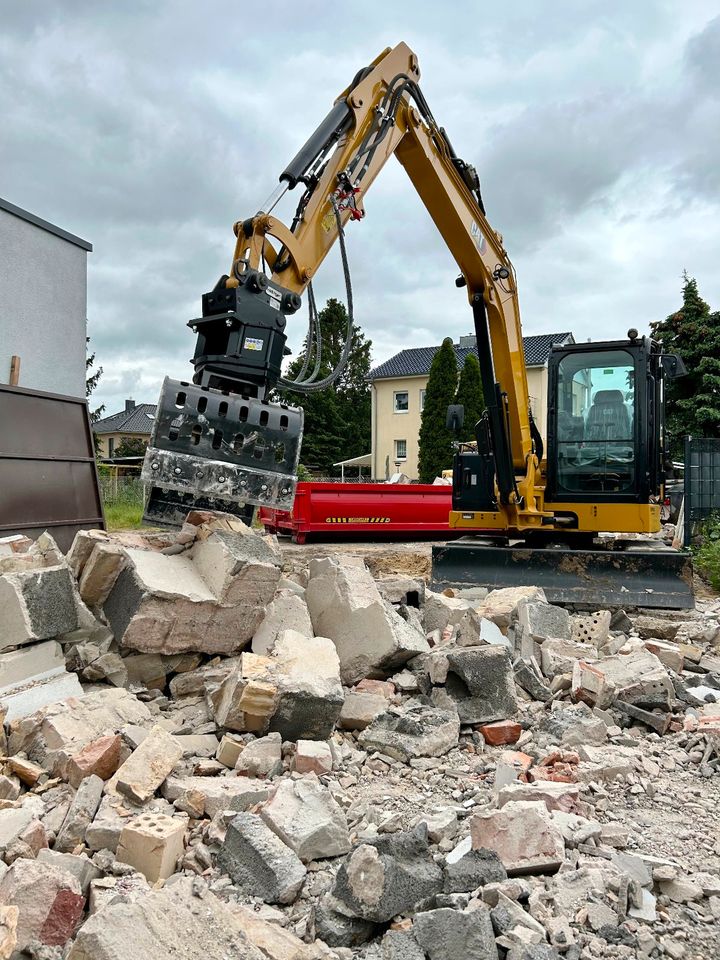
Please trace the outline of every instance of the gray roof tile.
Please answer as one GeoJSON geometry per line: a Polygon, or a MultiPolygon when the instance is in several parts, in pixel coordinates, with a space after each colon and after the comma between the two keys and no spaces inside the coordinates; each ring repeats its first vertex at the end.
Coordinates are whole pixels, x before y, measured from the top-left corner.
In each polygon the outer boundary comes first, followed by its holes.
{"type": "Polygon", "coordinates": [[[139,434],[150,434],[154,424],[157,404],[137,404],[132,410],[120,412],[98,420],[93,425],[94,432],[100,434],[120,433],[139,434]]]}
{"type": "MultiPolygon", "coordinates": [[[[433,358],[440,346],[405,349],[372,370],[368,376],[367,380],[428,375],[433,358]]],[[[571,332],[563,332],[523,337],[526,366],[537,366],[547,363],[551,348],[555,344],[574,343],[574,338],[571,332]]],[[[468,353],[473,352],[477,355],[477,347],[467,348],[454,345],[459,368],[463,365],[468,353]]]]}

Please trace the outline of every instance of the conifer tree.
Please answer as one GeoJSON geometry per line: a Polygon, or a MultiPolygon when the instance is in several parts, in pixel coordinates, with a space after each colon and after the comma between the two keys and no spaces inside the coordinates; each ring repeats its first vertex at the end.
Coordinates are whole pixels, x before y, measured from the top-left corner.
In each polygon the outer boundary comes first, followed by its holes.
{"type": "Polygon", "coordinates": [[[469,352],[466,357],[460,376],[455,402],[464,406],[464,423],[460,433],[459,439],[466,442],[475,440],[475,427],[481,416],[485,407],[479,362],[475,353],[469,352]]]}
{"type": "Polygon", "coordinates": [[[446,425],[447,407],[454,402],[458,383],[457,362],[452,339],[446,338],[434,356],[431,366],[426,389],[424,407],[422,413],[419,440],[419,461],[418,470],[420,482],[430,483],[445,470],[452,468],[454,433],[446,425]]]}
{"type": "Polygon", "coordinates": [[[699,294],[697,282],[685,272],[683,276],[682,307],[662,321],[651,324],[652,335],[663,342],[666,352],[679,354],[687,370],[687,375],[668,382],[666,394],[666,421],[671,453],[674,458],[682,457],[684,435],[700,437],[720,437],[720,313],[711,311],[709,306],[699,294]]]}

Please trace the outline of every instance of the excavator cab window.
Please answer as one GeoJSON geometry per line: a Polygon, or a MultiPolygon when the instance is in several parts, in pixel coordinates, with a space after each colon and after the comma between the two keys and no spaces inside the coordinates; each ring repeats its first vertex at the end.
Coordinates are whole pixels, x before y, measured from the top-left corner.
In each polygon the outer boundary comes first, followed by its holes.
{"type": "Polygon", "coordinates": [[[560,360],[557,371],[556,424],[556,495],[600,493],[619,494],[634,491],[636,478],[635,440],[636,436],[635,359],[630,352],[623,350],[608,350],[589,353],[569,353],[560,360]]]}

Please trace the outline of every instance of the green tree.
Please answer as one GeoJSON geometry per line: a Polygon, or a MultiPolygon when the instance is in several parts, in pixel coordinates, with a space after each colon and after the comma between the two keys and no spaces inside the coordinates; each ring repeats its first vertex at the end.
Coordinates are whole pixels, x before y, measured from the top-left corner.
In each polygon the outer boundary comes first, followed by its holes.
{"type": "Polygon", "coordinates": [[[652,335],[662,342],[667,352],[679,354],[687,369],[687,375],[668,382],[666,395],[667,429],[670,439],[670,451],[674,458],[682,457],[683,439],[686,434],[704,437],[720,437],[720,313],[711,311],[709,306],[700,296],[696,280],[683,272],[682,307],[664,320],[651,324],[652,335]]]}
{"type": "Polygon", "coordinates": [[[125,437],[120,442],[114,452],[114,457],[127,457],[144,456],[148,443],[140,437],[125,437]]]}
{"type": "MultiPolygon", "coordinates": [[[[369,386],[366,379],[370,369],[370,354],[372,342],[367,339],[358,325],[353,324],[353,342],[346,368],[337,380],[327,389],[305,395],[289,391],[284,391],[284,399],[302,406],[305,412],[302,458],[304,465],[325,474],[331,474],[333,463],[369,453],[371,445],[371,403],[369,386]]],[[[318,379],[325,377],[337,366],[345,344],[348,317],[345,306],[333,297],[319,313],[322,336],[322,358],[318,379]]],[[[288,379],[296,379],[304,361],[303,352],[290,365],[287,375],[288,379]]],[[[308,374],[313,370],[315,358],[311,358],[308,374]]]]}
{"type": "Polygon", "coordinates": [[[464,424],[461,430],[459,439],[466,442],[476,440],[475,427],[481,416],[485,407],[479,362],[477,356],[471,352],[466,357],[460,376],[455,403],[464,405],[464,424]]]}
{"type": "Polygon", "coordinates": [[[431,366],[426,390],[419,437],[419,462],[418,469],[420,482],[430,483],[445,470],[452,467],[454,432],[446,427],[447,406],[454,402],[458,383],[457,361],[452,339],[446,338],[434,356],[431,366]]]}
{"type": "MultiPolygon", "coordinates": [[[[95,352],[88,354],[86,350],[86,397],[88,400],[97,386],[103,373],[103,367],[98,367],[93,373],[92,370],[96,356],[95,352]]],[[[97,422],[102,416],[106,406],[102,404],[94,409],[89,409],[89,415],[91,423],[97,422]]],[[[100,451],[100,442],[98,437],[93,432],[93,438],[95,454],[97,456],[100,451]]],[[[86,336],[86,346],[90,341],[90,337],[86,336]]]]}

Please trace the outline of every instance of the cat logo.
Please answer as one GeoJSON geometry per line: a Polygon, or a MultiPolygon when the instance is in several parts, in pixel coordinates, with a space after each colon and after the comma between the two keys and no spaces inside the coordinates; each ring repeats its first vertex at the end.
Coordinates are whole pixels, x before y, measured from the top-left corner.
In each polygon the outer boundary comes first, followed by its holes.
{"type": "Polygon", "coordinates": [[[377,524],[391,522],[391,518],[387,517],[327,517],[325,522],[330,524],[335,523],[377,524]]]}

